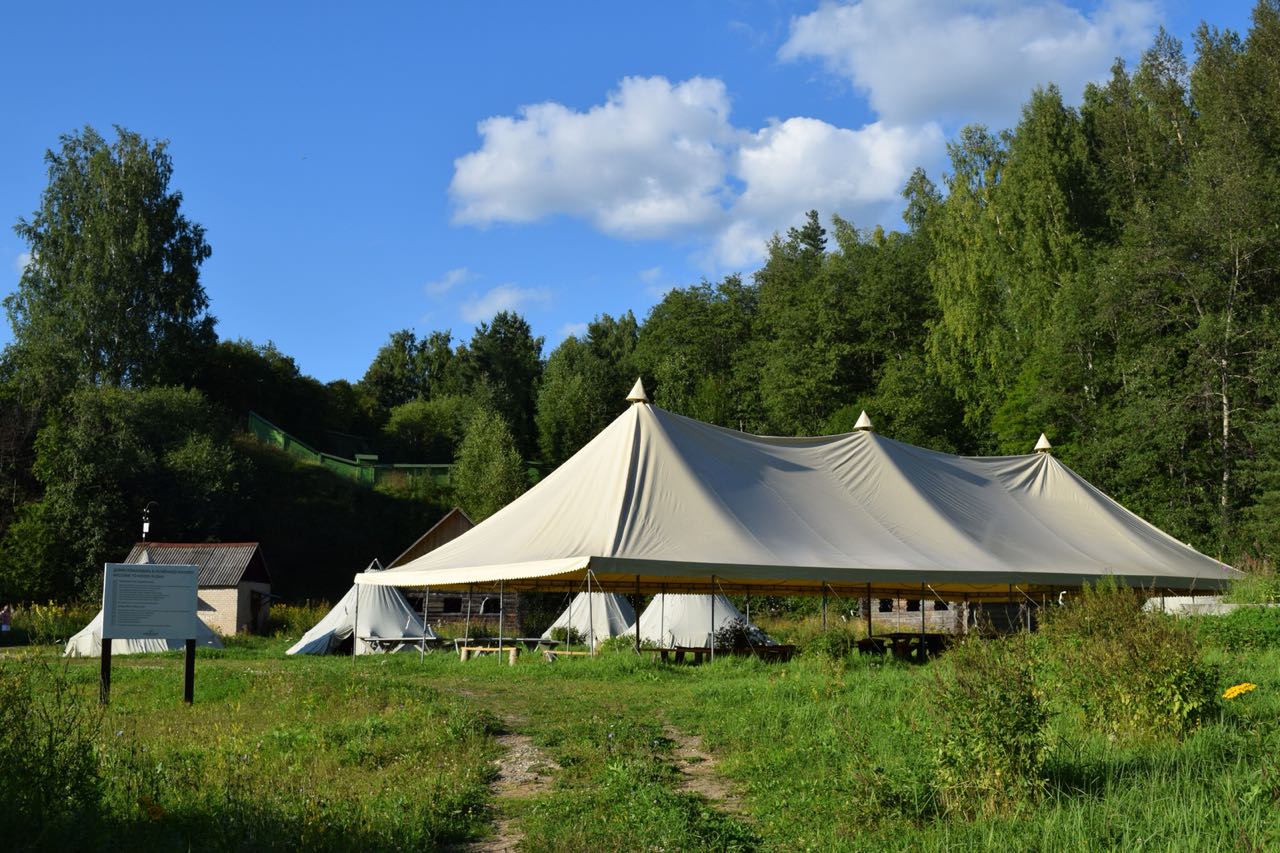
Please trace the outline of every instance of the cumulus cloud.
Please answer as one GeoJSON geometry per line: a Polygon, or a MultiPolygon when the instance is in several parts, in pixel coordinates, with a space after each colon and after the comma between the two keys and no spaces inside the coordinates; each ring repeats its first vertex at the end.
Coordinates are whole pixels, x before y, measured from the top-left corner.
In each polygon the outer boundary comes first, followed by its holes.
{"type": "MultiPolygon", "coordinates": [[[[677,84],[656,78],[626,78],[605,103],[580,112],[551,102],[525,107],[514,117],[490,118],[480,124],[481,148],[456,160],[451,190],[455,205],[454,221],[461,224],[522,223],[562,214],[584,219],[606,234],[635,238],[675,238],[709,247],[708,260],[714,265],[743,265],[761,257],[768,235],[798,222],[809,208],[839,212],[859,222],[880,215],[887,204],[898,204],[898,194],[913,167],[943,146],[940,132],[934,124],[919,128],[892,127],[880,121],[858,129],[840,128],[814,118],[793,118],[753,131],[732,126],[724,83],[699,77],[677,84]]],[[[659,267],[640,274],[651,291],[659,288],[659,267]]]]}
{"type": "Polygon", "coordinates": [[[1055,0],[1014,3],[1003,0],[862,0],[848,4],[829,4],[793,20],[790,36],[778,53],[782,60],[815,59],[863,93],[881,120],[893,125],[919,125],[932,120],[952,124],[980,121],[997,127],[1012,126],[1032,86],[1057,83],[1067,98],[1077,98],[1086,83],[1105,76],[1114,57],[1142,48],[1149,42],[1158,21],[1157,4],[1143,0],[1105,0],[1087,13],[1055,0]]]}
{"type": "Polygon", "coordinates": [[[472,278],[470,271],[465,267],[448,270],[440,279],[425,284],[424,289],[427,294],[433,297],[442,296],[459,284],[464,283],[472,278]]]}
{"type": "Polygon", "coordinates": [[[521,311],[529,305],[547,301],[550,297],[550,292],[544,288],[522,288],[512,284],[503,284],[465,300],[460,307],[460,314],[466,322],[488,321],[497,313],[503,311],[521,311]]]}
{"type": "Polygon", "coordinates": [[[720,216],[724,173],[738,132],[728,123],[729,99],[722,81],[697,77],[674,85],[662,77],[629,77],[601,104],[581,112],[550,102],[521,107],[517,116],[490,117],[478,124],[482,147],[457,159],[450,191],[455,203],[454,222],[479,226],[495,222],[532,222],[558,213],[586,219],[604,233],[625,237],[663,237],[687,227],[700,227],[720,216]]]}
{"type": "Polygon", "coordinates": [[[766,239],[783,224],[795,224],[804,210],[837,211],[857,222],[890,201],[896,202],[907,177],[916,166],[931,159],[944,143],[942,132],[933,122],[918,128],[890,127],[878,121],[857,130],[843,129],[813,118],[794,118],[772,125],[753,135],[739,150],[734,170],[745,188],[733,207],[733,222],[717,237],[716,254],[723,262],[737,266],[757,258],[766,239]]]}

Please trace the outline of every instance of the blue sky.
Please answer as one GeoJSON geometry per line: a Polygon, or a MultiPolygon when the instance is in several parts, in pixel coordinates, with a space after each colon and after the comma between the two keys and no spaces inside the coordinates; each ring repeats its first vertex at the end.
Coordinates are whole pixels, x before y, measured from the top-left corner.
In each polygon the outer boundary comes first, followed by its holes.
{"type": "MultiPolygon", "coordinates": [[[[809,208],[838,213],[860,226],[900,227],[900,184],[917,164],[937,178],[945,167],[945,142],[969,120],[1010,127],[1032,86],[1055,81],[1074,103],[1088,80],[1104,78],[1115,55],[1134,61],[1162,24],[1187,44],[1198,21],[1245,31],[1252,3],[1122,0],[1069,4],[1052,0],[865,0],[845,4],[806,2],[650,2],[642,3],[46,3],[8,4],[0,13],[0,295],[15,288],[26,247],[7,226],[36,209],[46,177],[43,155],[63,134],[89,123],[105,133],[116,123],[147,136],[168,139],[186,215],[205,226],[214,253],[202,273],[221,337],[273,342],[319,380],[358,379],[391,331],[449,329],[461,340],[498,309],[517,309],[547,341],[544,353],[597,314],[634,310],[641,319],[666,289],[757,267],[767,235],[796,223],[809,208]]],[[[0,324],[0,345],[12,339],[7,322],[0,324]]]]}

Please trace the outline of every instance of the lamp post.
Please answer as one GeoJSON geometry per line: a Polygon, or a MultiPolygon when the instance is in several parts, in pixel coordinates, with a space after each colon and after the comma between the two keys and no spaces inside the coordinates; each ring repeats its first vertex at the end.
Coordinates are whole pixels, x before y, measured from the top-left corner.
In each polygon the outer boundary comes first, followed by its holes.
{"type": "Polygon", "coordinates": [[[154,501],[149,501],[142,510],[142,540],[146,542],[150,531],[151,519],[152,512],[158,507],[158,502],[154,501]]]}

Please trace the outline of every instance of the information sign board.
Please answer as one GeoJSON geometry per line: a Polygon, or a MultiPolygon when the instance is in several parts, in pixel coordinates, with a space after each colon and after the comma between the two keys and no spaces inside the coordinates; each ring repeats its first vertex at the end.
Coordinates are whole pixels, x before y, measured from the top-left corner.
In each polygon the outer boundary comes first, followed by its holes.
{"type": "Polygon", "coordinates": [[[198,567],[191,565],[141,564],[121,564],[107,563],[104,572],[103,639],[195,639],[196,635],[197,586],[198,567]]]}

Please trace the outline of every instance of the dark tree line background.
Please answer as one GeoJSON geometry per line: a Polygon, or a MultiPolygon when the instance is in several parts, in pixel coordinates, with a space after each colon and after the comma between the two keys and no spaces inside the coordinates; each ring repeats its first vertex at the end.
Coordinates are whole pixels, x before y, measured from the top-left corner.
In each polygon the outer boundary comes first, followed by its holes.
{"type": "Polygon", "coordinates": [[[1189,66],[1182,46],[1163,32],[1133,70],[1117,62],[1107,83],[1088,87],[1076,109],[1053,87],[1032,92],[1015,129],[965,128],[950,146],[950,171],[935,182],[918,170],[905,186],[904,231],[863,230],[833,214],[827,229],[818,214],[771,241],[760,270],[671,291],[645,318],[601,316],[543,358],[543,343],[516,314],[500,313],[459,341],[449,331],[392,333],[359,383],[314,381],[271,344],[218,340],[197,270],[210,251],[200,227],[182,217],[165,146],[118,128],[113,143],[86,127],[48,154],[49,185],[34,216],[16,225],[33,253],[18,290],[4,302],[16,337],[0,362],[0,598],[62,597],[94,592],[102,562],[124,555],[146,501],[159,501],[163,539],[262,539],[285,595],[334,595],[371,557],[393,557],[454,501],[483,518],[577,450],[623,409],[626,390],[641,375],[656,404],[702,420],[752,432],[790,435],[848,431],[863,408],[886,436],[958,454],[1026,453],[1043,430],[1063,460],[1131,509],[1201,550],[1225,558],[1274,557],[1280,536],[1280,2],[1261,0],[1247,36],[1201,27],[1189,66]],[[364,489],[255,444],[237,428],[249,408],[331,453],[374,452],[391,461],[457,462],[451,490],[364,489]]]}

